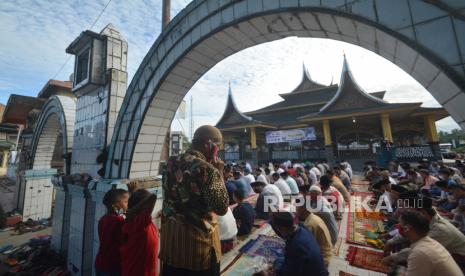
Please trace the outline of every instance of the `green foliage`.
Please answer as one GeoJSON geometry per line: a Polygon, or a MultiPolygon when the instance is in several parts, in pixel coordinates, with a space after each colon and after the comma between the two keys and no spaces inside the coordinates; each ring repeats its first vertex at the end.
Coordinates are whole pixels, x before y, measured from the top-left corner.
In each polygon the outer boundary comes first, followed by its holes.
{"type": "Polygon", "coordinates": [[[465,140],[465,133],[463,130],[457,129],[453,129],[453,130],[449,132],[439,131],[439,137],[440,143],[451,143],[452,140],[456,140],[455,141],[458,147],[459,140],[465,140]]]}

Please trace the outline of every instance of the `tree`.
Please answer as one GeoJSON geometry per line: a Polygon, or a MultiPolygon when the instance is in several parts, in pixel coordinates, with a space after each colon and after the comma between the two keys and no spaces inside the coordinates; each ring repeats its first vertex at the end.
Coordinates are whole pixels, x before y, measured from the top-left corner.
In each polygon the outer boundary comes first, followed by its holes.
{"type": "Polygon", "coordinates": [[[453,129],[452,131],[448,132],[443,131],[439,131],[439,139],[441,143],[451,143],[453,139],[454,140],[455,140],[456,145],[459,146],[459,141],[461,140],[465,140],[465,133],[463,130],[457,129],[453,129]]]}

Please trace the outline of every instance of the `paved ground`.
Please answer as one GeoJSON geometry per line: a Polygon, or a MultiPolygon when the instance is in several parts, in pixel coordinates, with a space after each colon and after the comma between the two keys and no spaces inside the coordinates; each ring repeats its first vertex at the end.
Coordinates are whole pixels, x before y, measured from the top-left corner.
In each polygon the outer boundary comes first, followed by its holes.
{"type": "Polygon", "coordinates": [[[35,236],[40,235],[50,235],[52,231],[52,227],[48,227],[48,228],[35,232],[31,232],[20,235],[10,235],[14,232],[12,231],[0,232],[0,247],[6,245],[11,244],[15,246],[18,245],[22,244],[28,241],[35,236]]]}
{"type": "MultiPolygon", "coordinates": [[[[40,231],[26,233],[22,235],[10,235],[14,232],[12,230],[3,232],[0,232],[0,247],[2,246],[11,244],[15,246],[20,245],[28,241],[32,238],[38,235],[47,235],[51,234],[53,228],[49,227],[45,229],[40,231]]],[[[5,260],[7,256],[2,254],[0,254],[0,275],[4,275],[11,268],[6,264],[4,263],[4,259],[5,260]]]]}
{"type": "Polygon", "coordinates": [[[5,211],[8,212],[14,209],[14,196],[15,182],[5,177],[0,177],[0,203],[5,211]]]}

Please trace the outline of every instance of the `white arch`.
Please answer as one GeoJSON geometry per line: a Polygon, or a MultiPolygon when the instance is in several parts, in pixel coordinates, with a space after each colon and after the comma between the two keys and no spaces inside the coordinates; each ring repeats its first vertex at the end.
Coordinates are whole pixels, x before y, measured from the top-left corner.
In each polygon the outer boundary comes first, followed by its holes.
{"type": "Polygon", "coordinates": [[[463,13],[443,5],[439,6],[418,0],[379,1],[363,0],[340,4],[336,1],[290,0],[241,0],[235,1],[195,0],[175,17],[147,54],[128,88],[115,128],[106,169],[106,176],[110,178],[140,177],[157,175],[160,155],[167,130],[182,99],[195,82],[214,65],[228,56],[251,46],[291,36],[326,38],[338,40],[361,46],[382,56],[396,64],[423,85],[450,113],[456,121],[465,127],[465,111],[462,107],[465,102],[465,85],[464,46],[457,42],[459,35],[455,30],[465,24],[463,13]],[[445,52],[437,42],[439,38],[447,39],[451,47],[445,52]]]}
{"type": "Polygon", "coordinates": [[[31,165],[32,169],[47,169],[51,168],[51,164],[55,147],[60,133],[61,131],[63,139],[62,142],[64,155],[71,153],[73,144],[74,127],[76,108],[76,99],[71,97],[59,95],[51,96],[43,107],[34,130],[31,151],[31,165]]]}

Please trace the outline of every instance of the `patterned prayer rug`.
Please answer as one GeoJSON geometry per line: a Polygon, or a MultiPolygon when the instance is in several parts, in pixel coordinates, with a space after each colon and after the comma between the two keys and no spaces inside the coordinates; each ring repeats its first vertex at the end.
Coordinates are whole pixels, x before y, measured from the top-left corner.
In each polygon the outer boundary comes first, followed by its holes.
{"type": "Polygon", "coordinates": [[[361,248],[353,246],[350,246],[347,252],[346,260],[348,261],[350,265],[361,268],[365,269],[379,272],[383,273],[387,273],[389,271],[389,267],[385,266],[381,261],[383,258],[383,254],[382,252],[369,249],[361,248]]]}
{"type": "Polygon", "coordinates": [[[375,219],[371,218],[367,218],[357,217],[357,212],[349,212],[348,216],[347,229],[347,234],[346,241],[349,243],[357,244],[366,246],[370,246],[376,248],[382,248],[384,245],[382,241],[378,237],[380,232],[384,232],[384,225],[382,220],[375,219]]]}
{"type": "MultiPolygon", "coordinates": [[[[254,194],[252,195],[251,195],[244,199],[244,201],[249,203],[250,204],[251,204],[254,208],[258,199],[258,194],[254,194]]],[[[234,204],[233,204],[229,206],[231,209],[232,211],[237,205],[237,203],[236,203],[234,204]]]]}
{"type": "MultiPolygon", "coordinates": [[[[346,241],[349,243],[362,245],[366,246],[370,246],[376,248],[381,248],[385,245],[379,238],[379,234],[385,230],[383,221],[384,217],[382,213],[376,212],[369,212],[363,209],[359,209],[353,210],[351,209],[348,213],[347,230],[346,241]]],[[[370,193],[363,193],[357,192],[353,195],[359,196],[363,198],[372,194],[370,193]]],[[[350,206],[350,208],[356,208],[358,207],[350,206]]]]}
{"type": "Polygon", "coordinates": [[[265,258],[269,263],[273,263],[277,259],[284,256],[284,250],[285,244],[284,240],[280,239],[280,238],[263,235],[259,235],[256,240],[251,240],[244,245],[239,251],[244,254],[251,256],[261,256],[265,258]]]}
{"type": "Polygon", "coordinates": [[[254,257],[243,254],[240,254],[230,265],[221,272],[221,275],[233,276],[237,276],[252,275],[261,271],[266,270],[269,265],[265,260],[258,257],[254,257]]]}

